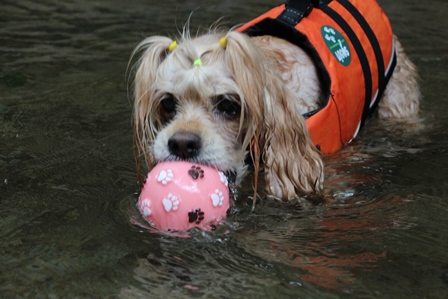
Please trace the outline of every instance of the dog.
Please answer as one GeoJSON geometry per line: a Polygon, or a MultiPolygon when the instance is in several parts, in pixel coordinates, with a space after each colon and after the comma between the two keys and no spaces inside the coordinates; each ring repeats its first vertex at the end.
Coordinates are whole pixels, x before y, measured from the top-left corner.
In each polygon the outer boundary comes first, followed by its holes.
{"type": "MultiPolygon", "coordinates": [[[[249,35],[250,29],[259,30],[261,24],[253,24],[225,31],[214,28],[203,34],[192,38],[187,26],[178,40],[162,36],[153,36],[144,40],[137,46],[132,55],[143,52],[136,65],[134,88],[134,138],[137,162],[143,157],[149,169],[160,161],[185,160],[214,167],[234,177],[235,185],[239,183],[247,172],[246,160],[249,156],[254,166],[254,190],[256,195],[258,174],[263,170],[267,195],[283,201],[291,201],[300,197],[323,197],[324,169],[322,155],[333,152],[354,138],[364,120],[342,120],[340,103],[332,103],[339,109],[336,123],[343,122],[352,128],[348,138],[336,137],[338,144],[323,150],[313,139],[307,119],[338,97],[334,91],[325,86],[325,77],[313,57],[312,51],[298,46],[282,37],[260,33],[249,35]]],[[[363,116],[367,106],[377,106],[375,114],[381,119],[407,120],[417,117],[419,110],[419,91],[417,69],[407,56],[397,37],[392,35],[391,46],[395,54],[396,66],[381,94],[380,103],[364,103],[364,99],[355,99],[362,102],[361,108],[363,116]]],[[[345,2],[363,2],[359,0],[344,0],[324,1],[307,1],[304,14],[292,1],[275,8],[274,12],[283,27],[292,18],[302,18],[326,10],[335,10],[345,2]]],[[[365,90],[358,83],[344,82],[341,88],[349,87],[353,90],[365,90]]],[[[337,42],[342,50],[347,38],[340,37],[337,42]]],[[[326,37],[324,30],[333,30],[333,25],[322,29],[322,37],[326,37]]],[[[353,43],[352,48],[338,54],[347,56],[347,51],[355,52],[353,43]]],[[[320,131],[325,132],[333,130],[332,124],[320,131]]],[[[375,0],[369,0],[368,4],[376,5],[375,0]]],[[[334,138],[335,133],[324,137],[334,138]]],[[[350,95],[343,98],[352,100],[350,95]]]]}

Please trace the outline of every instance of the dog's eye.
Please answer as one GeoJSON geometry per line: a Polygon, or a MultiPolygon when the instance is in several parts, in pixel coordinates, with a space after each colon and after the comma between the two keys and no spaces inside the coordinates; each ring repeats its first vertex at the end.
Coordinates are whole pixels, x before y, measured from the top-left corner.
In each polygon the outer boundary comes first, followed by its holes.
{"type": "Polygon", "coordinates": [[[172,94],[165,94],[161,101],[161,106],[163,110],[163,112],[170,116],[175,114],[176,109],[177,105],[177,102],[175,98],[172,94]]]}
{"type": "Polygon", "coordinates": [[[220,114],[229,119],[234,119],[238,117],[239,117],[241,111],[241,107],[236,100],[238,96],[221,95],[216,98],[216,109],[220,114]]]}

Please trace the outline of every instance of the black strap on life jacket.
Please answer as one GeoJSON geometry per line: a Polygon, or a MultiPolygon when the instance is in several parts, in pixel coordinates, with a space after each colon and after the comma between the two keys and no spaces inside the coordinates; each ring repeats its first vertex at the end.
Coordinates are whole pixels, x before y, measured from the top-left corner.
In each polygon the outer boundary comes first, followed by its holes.
{"type": "Polygon", "coordinates": [[[342,28],[349,38],[359,57],[364,76],[366,90],[364,107],[361,122],[362,127],[368,117],[370,117],[378,104],[378,99],[380,99],[393,72],[396,62],[396,55],[394,51],[392,61],[386,74],[384,67],[384,60],[379,42],[375,34],[363,16],[349,0],[337,0],[347,11],[351,13],[362,29],[368,38],[375,55],[378,74],[378,91],[372,100],[372,75],[367,57],[363,48],[356,35],[347,23],[338,13],[328,6],[323,6],[321,9],[337,23],[342,28]]]}
{"type": "MultiPolygon", "coordinates": [[[[385,71],[384,64],[384,58],[382,54],[381,48],[377,38],[375,34],[365,19],[352,3],[348,0],[339,0],[339,3],[347,9],[361,26],[369,40],[374,52],[377,64],[378,76],[378,91],[375,98],[371,100],[373,104],[365,105],[368,107],[364,107],[364,111],[365,109],[371,110],[363,113],[370,113],[373,112],[376,108],[390,78],[394,70],[396,63],[396,54],[394,50],[392,54],[393,56],[389,68],[385,71]]],[[[364,114],[363,115],[364,120],[364,114]]]]}

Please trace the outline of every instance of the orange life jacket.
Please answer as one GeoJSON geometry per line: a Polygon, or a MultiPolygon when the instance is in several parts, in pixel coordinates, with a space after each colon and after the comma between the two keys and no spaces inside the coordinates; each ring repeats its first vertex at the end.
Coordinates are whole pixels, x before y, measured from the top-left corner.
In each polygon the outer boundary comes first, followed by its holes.
{"type": "Polygon", "coordinates": [[[391,26],[388,19],[375,0],[291,0],[284,4],[280,5],[242,26],[236,30],[252,36],[270,35],[285,39],[305,50],[309,55],[314,60],[325,96],[325,100],[320,109],[304,115],[313,143],[325,154],[333,153],[352,140],[357,134],[360,128],[376,107],[396,64],[396,57],[391,26]]]}

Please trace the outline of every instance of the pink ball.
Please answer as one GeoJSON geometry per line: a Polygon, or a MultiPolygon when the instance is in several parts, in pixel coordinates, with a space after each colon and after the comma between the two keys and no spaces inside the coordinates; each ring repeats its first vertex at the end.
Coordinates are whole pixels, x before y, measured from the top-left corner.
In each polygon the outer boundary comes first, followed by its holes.
{"type": "Polygon", "coordinates": [[[146,180],[139,197],[138,206],[140,211],[143,216],[150,224],[156,228],[164,231],[171,230],[187,230],[194,227],[199,227],[205,230],[211,229],[211,225],[215,225],[226,216],[230,206],[228,182],[226,176],[221,172],[216,169],[206,166],[182,161],[176,162],[161,162],[153,168],[148,174],[146,180]]]}

